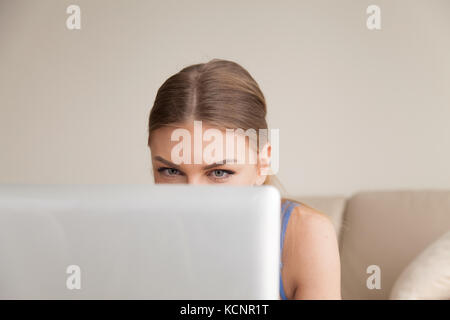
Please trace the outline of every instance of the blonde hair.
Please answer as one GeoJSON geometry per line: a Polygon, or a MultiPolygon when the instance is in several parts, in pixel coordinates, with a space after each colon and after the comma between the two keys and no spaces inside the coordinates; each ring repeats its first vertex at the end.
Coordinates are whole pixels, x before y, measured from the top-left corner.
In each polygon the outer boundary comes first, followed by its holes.
{"type": "Polygon", "coordinates": [[[245,69],[235,62],[218,59],[214,59],[206,63],[195,64],[184,68],[167,79],[158,90],[149,118],[148,128],[149,132],[148,139],[149,147],[153,131],[168,124],[181,123],[187,120],[200,120],[222,129],[267,129],[266,115],[267,111],[265,98],[257,83],[245,69]]]}

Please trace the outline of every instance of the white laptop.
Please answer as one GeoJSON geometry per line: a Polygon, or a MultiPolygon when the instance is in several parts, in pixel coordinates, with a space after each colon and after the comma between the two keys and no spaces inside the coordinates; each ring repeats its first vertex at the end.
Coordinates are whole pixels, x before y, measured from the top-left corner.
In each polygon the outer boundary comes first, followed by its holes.
{"type": "Polygon", "coordinates": [[[0,299],[279,299],[280,215],[280,194],[271,186],[251,187],[162,185],[0,185],[0,299]]]}

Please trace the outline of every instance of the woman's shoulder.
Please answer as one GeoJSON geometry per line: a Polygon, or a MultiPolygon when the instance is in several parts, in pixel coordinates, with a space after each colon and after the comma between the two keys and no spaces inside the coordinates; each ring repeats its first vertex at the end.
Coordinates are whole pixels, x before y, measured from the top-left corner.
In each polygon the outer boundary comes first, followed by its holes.
{"type": "Polygon", "coordinates": [[[290,292],[296,292],[297,287],[309,287],[318,288],[322,287],[321,292],[317,293],[313,292],[304,293],[296,296],[298,298],[302,296],[306,298],[321,296],[339,297],[340,265],[338,243],[335,230],[331,221],[327,215],[316,209],[301,202],[295,201],[297,205],[292,209],[287,228],[284,249],[285,272],[287,280],[292,283],[290,292]]]}
{"type": "Polygon", "coordinates": [[[312,215],[314,216],[317,215],[324,217],[328,217],[326,214],[314,208],[303,202],[296,200],[288,198],[283,198],[281,199],[282,207],[288,208],[286,207],[293,207],[292,211],[299,215],[305,216],[312,215]]]}
{"type": "Polygon", "coordinates": [[[294,238],[301,238],[307,235],[308,233],[318,231],[324,232],[329,234],[335,230],[330,219],[326,214],[304,203],[299,201],[286,198],[282,198],[282,203],[286,206],[293,205],[291,211],[288,228],[296,231],[292,233],[297,237],[294,238]]]}

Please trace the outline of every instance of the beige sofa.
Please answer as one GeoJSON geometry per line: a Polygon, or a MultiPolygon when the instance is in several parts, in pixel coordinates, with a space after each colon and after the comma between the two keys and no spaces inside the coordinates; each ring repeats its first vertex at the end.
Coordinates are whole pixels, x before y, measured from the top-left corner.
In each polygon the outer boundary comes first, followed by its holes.
{"type": "Polygon", "coordinates": [[[348,198],[341,196],[319,197],[292,197],[329,215],[336,228],[339,239],[341,262],[342,286],[342,299],[389,299],[394,284],[404,269],[431,243],[450,230],[450,190],[405,190],[401,191],[369,191],[359,192],[348,198]],[[370,275],[366,268],[371,265],[380,266],[381,288],[369,289],[366,282],[370,275]]]}

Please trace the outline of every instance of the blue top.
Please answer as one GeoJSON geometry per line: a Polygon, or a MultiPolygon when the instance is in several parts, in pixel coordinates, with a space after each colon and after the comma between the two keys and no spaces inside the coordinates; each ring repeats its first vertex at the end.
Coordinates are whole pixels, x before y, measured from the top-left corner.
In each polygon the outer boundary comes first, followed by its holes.
{"type": "Polygon", "coordinates": [[[281,218],[281,224],[280,245],[280,283],[279,287],[280,291],[280,296],[282,300],[287,300],[284,289],[282,279],[281,273],[282,265],[282,260],[281,262],[282,257],[283,247],[285,234],[290,216],[292,211],[295,207],[300,205],[299,203],[291,202],[293,201],[286,200],[283,204],[281,210],[282,217],[281,218]]]}

